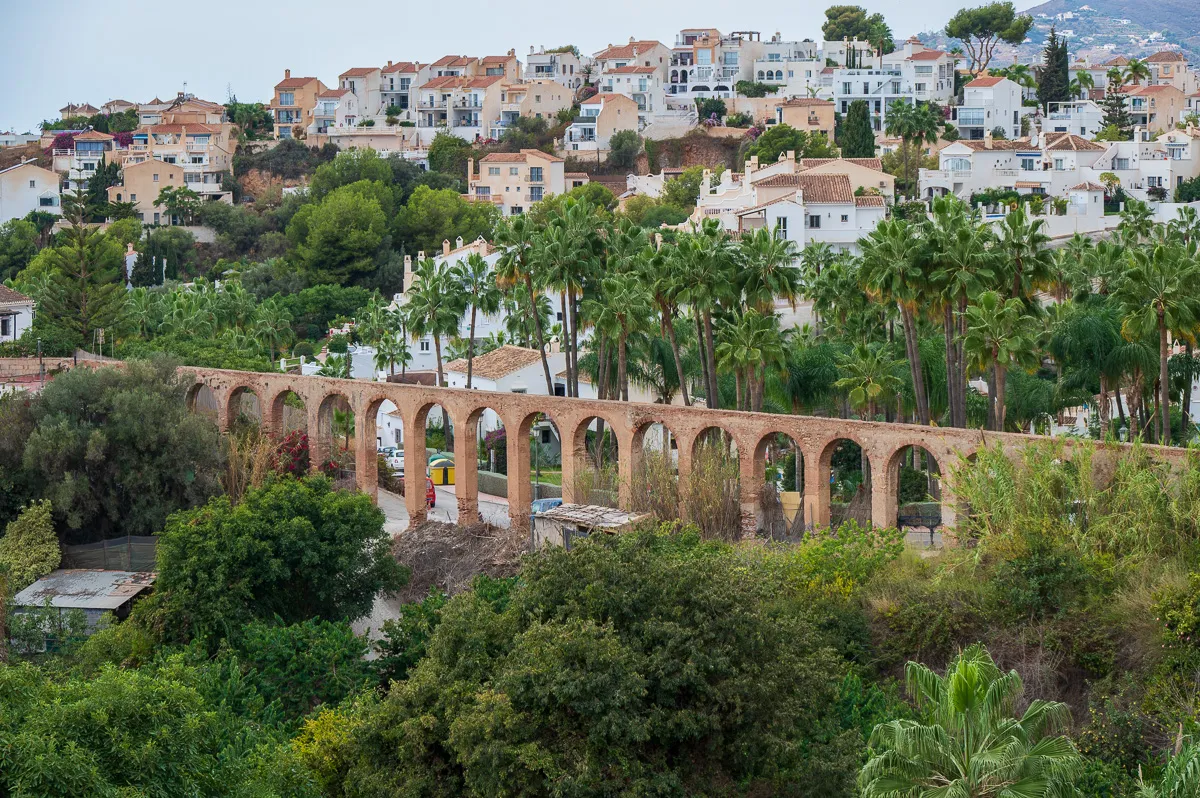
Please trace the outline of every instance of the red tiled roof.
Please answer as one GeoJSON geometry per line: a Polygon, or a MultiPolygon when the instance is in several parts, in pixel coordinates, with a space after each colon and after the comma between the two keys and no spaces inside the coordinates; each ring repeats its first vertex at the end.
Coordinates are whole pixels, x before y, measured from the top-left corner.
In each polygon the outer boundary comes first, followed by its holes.
{"type": "Polygon", "coordinates": [[[1109,67],[1114,66],[1123,66],[1128,65],[1129,59],[1124,56],[1118,56],[1104,62],[1101,66],[1105,66],[1109,67]]]}
{"type": "Polygon", "coordinates": [[[1102,145],[1074,134],[1066,133],[1059,134],[1049,133],[1046,137],[1046,144],[1045,149],[1049,151],[1100,151],[1106,148],[1102,145]]]}
{"type": "Polygon", "coordinates": [[[580,102],[582,106],[591,103],[598,103],[596,102],[611,100],[618,97],[626,99],[633,103],[633,100],[625,95],[614,93],[599,93],[580,102]]]}
{"type": "Polygon", "coordinates": [[[611,46],[593,55],[597,60],[606,59],[632,58],[639,54],[643,54],[653,49],[657,46],[665,46],[656,40],[636,40],[624,45],[611,46]]]}
{"type": "Polygon", "coordinates": [[[382,74],[389,74],[399,72],[415,72],[420,70],[420,64],[413,62],[398,62],[382,69],[382,74]]]}
{"type": "Polygon", "coordinates": [[[515,56],[501,55],[499,56],[485,56],[481,59],[481,63],[486,64],[492,64],[497,63],[506,64],[511,58],[515,58],[515,56]]]}
{"type": "Polygon", "coordinates": [[[1163,50],[1148,56],[1144,61],[1152,63],[1177,62],[1186,62],[1186,58],[1179,51],[1169,50],[1163,50]]]}
{"type": "Polygon", "coordinates": [[[864,195],[860,196],[856,196],[854,200],[856,207],[886,207],[886,202],[884,197],[879,195],[864,195]]]}
{"type": "Polygon", "coordinates": [[[908,60],[937,60],[947,55],[945,52],[938,50],[923,50],[908,57],[908,60]]]}
{"type": "Polygon", "coordinates": [[[854,202],[853,190],[847,176],[843,174],[815,175],[800,173],[798,177],[798,186],[805,204],[848,204],[854,202]]]}
{"type": "Polygon", "coordinates": [[[607,73],[614,74],[637,74],[652,73],[656,71],[654,67],[635,65],[626,65],[626,66],[614,68],[606,71],[607,73]]]}
{"type": "Polygon", "coordinates": [[[32,299],[4,285],[0,285],[0,304],[20,304],[32,302],[32,299]]]}
{"type": "Polygon", "coordinates": [[[977,78],[966,84],[965,88],[980,88],[993,87],[1007,78],[994,76],[986,76],[977,78]]]}
{"type": "Polygon", "coordinates": [[[1099,184],[1091,182],[1083,182],[1070,188],[1071,191],[1077,191],[1081,190],[1086,191],[1105,191],[1105,187],[1099,184]]]}
{"type": "Polygon", "coordinates": [[[359,68],[353,68],[342,73],[339,77],[364,77],[376,71],[380,71],[378,67],[363,67],[359,68]]]}
{"type": "Polygon", "coordinates": [[[840,162],[851,163],[859,166],[878,171],[883,171],[881,159],[877,158],[811,158],[805,159],[803,158],[799,160],[802,168],[808,169],[827,164],[840,162]]]}
{"type": "Polygon", "coordinates": [[[328,90],[321,92],[316,96],[319,98],[338,98],[351,93],[349,89],[328,89],[328,90]]]}
{"type": "Polygon", "coordinates": [[[986,141],[982,139],[972,140],[958,140],[955,144],[962,144],[975,151],[988,151],[989,149],[995,151],[1037,150],[1038,148],[1031,145],[1030,141],[1026,138],[1014,140],[993,139],[989,148],[986,141]]]}
{"type": "Polygon", "coordinates": [[[114,136],[95,130],[91,130],[84,133],[79,134],[74,137],[74,141],[108,141],[113,140],[114,136]]]}
{"type": "MultiPolygon", "coordinates": [[[[487,379],[496,380],[538,362],[542,356],[539,350],[508,345],[504,345],[486,354],[477,356],[473,359],[472,370],[474,375],[487,379]]],[[[460,358],[446,365],[443,370],[459,373],[467,373],[467,360],[460,358]]]]}
{"type": "Polygon", "coordinates": [[[485,88],[503,79],[503,76],[481,76],[473,77],[448,75],[434,78],[419,88],[426,89],[469,88],[485,88]]]}
{"type": "Polygon", "coordinates": [[[794,98],[785,101],[780,104],[783,107],[830,107],[834,105],[833,101],[814,98],[794,98]]]}
{"type": "Polygon", "coordinates": [[[1168,84],[1162,84],[1160,85],[1151,85],[1127,87],[1124,93],[1132,95],[1140,95],[1159,94],[1172,91],[1180,91],[1175,87],[1168,84]]]}
{"type": "Polygon", "coordinates": [[[447,55],[432,64],[433,67],[463,67],[468,66],[476,61],[474,57],[447,55]]]}
{"type": "Polygon", "coordinates": [[[314,77],[296,77],[294,78],[287,78],[274,85],[276,89],[289,89],[302,88],[311,82],[318,79],[314,77]]]}
{"type": "Polygon", "coordinates": [[[517,153],[490,153],[482,158],[480,162],[507,162],[522,163],[526,162],[529,157],[534,157],[553,162],[563,162],[563,159],[535,149],[523,149],[517,153]]]}

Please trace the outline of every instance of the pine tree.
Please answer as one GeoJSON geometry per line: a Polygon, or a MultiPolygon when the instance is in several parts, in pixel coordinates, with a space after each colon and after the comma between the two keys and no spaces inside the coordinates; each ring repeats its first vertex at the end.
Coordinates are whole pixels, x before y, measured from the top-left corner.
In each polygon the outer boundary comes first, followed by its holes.
{"type": "Polygon", "coordinates": [[[841,136],[838,143],[841,148],[842,158],[871,158],[875,156],[875,138],[870,119],[867,103],[863,100],[855,100],[850,105],[842,125],[841,136]]]}
{"type": "Polygon", "coordinates": [[[71,202],[69,210],[69,225],[62,233],[63,243],[53,249],[50,257],[54,276],[41,301],[41,309],[54,325],[74,336],[78,344],[88,345],[97,329],[106,329],[110,335],[122,316],[125,297],[122,254],[118,244],[84,221],[84,202],[71,202]]]}
{"type": "Polygon", "coordinates": [[[1105,128],[1112,127],[1119,131],[1122,138],[1131,138],[1133,125],[1132,119],[1128,109],[1125,96],[1121,91],[1110,86],[1109,90],[1103,102],[1104,116],[1102,121],[1105,128]]]}
{"type": "Polygon", "coordinates": [[[1037,91],[1039,103],[1046,109],[1049,104],[1069,101],[1069,64],[1068,43],[1066,39],[1058,37],[1056,30],[1052,27],[1043,53],[1043,65],[1040,75],[1037,91]]]}

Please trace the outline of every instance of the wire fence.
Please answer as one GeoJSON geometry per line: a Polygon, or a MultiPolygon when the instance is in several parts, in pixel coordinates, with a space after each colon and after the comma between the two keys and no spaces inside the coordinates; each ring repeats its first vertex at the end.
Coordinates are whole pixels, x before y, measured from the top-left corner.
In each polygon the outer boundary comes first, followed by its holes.
{"type": "Polygon", "coordinates": [[[155,566],[157,538],[153,536],[127,536],[93,543],[72,545],[64,547],[63,567],[70,568],[139,571],[154,571],[155,566]]]}

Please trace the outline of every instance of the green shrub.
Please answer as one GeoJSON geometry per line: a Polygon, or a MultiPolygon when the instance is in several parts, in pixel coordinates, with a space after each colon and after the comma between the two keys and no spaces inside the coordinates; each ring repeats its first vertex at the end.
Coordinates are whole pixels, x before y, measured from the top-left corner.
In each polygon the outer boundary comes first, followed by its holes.
{"type": "Polygon", "coordinates": [[[8,524],[4,536],[0,538],[0,569],[7,570],[7,588],[12,593],[16,593],[57,568],[61,560],[61,555],[53,521],[51,502],[41,501],[31,504],[21,512],[17,519],[8,524]]]}

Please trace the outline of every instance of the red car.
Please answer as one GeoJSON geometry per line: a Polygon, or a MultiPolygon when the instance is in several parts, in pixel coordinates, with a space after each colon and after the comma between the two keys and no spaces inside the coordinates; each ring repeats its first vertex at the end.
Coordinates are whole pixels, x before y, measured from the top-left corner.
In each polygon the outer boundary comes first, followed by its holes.
{"type": "Polygon", "coordinates": [[[431,479],[427,477],[426,503],[429,508],[434,508],[436,505],[436,493],[431,479]]]}

